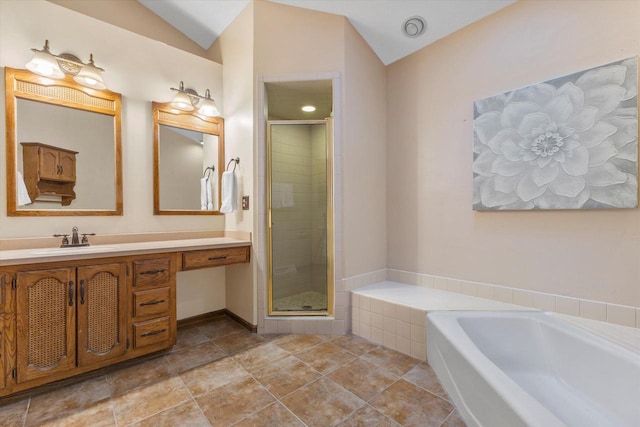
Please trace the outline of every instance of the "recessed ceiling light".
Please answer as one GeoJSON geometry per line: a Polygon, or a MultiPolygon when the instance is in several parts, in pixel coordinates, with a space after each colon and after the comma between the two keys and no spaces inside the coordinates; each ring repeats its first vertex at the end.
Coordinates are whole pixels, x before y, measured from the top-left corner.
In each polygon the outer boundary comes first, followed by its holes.
{"type": "Polygon", "coordinates": [[[421,35],[425,32],[427,25],[425,19],[419,16],[413,16],[405,21],[402,27],[402,31],[404,35],[411,38],[415,38],[421,35]]]}
{"type": "Polygon", "coordinates": [[[316,109],[316,107],[312,105],[306,105],[302,107],[302,111],[307,112],[314,112],[316,109]]]}

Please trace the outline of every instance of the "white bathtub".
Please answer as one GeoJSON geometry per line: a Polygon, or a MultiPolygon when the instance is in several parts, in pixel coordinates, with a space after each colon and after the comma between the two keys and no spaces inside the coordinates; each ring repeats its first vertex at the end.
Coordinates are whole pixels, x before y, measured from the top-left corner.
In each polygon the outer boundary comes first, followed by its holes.
{"type": "Polygon", "coordinates": [[[602,427],[615,426],[640,427],[640,355],[542,312],[435,311],[427,314],[427,349],[428,361],[469,427],[565,426],[588,427],[602,427]]]}

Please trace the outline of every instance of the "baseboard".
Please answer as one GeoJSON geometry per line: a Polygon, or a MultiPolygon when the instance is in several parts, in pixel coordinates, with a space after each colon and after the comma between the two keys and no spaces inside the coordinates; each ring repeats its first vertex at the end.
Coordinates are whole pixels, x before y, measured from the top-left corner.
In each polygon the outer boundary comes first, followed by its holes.
{"type": "Polygon", "coordinates": [[[178,329],[190,326],[207,321],[217,317],[221,317],[226,315],[226,309],[217,310],[182,319],[177,320],[177,325],[178,329]]]}
{"type": "Polygon", "coordinates": [[[248,330],[253,333],[257,333],[257,325],[253,325],[229,310],[225,308],[225,309],[218,310],[182,319],[177,321],[177,325],[178,329],[184,328],[208,321],[218,317],[226,316],[232,319],[248,330]]]}
{"type": "Polygon", "coordinates": [[[227,309],[224,309],[226,315],[234,320],[240,324],[248,330],[253,333],[257,333],[258,326],[257,325],[253,325],[239,316],[227,309]]]}

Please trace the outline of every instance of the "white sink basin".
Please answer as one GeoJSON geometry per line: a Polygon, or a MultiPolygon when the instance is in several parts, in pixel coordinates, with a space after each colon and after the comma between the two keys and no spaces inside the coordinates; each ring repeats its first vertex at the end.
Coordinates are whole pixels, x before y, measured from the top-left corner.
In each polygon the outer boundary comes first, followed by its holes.
{"type": "Polygon", "coordinates": [[[35,255],[64,255],[87,254],[108,251],[115,249],[115,247],[111,246],[83,246],[79,247],[50,248],[40,249],[30,252],[35,255]]]}

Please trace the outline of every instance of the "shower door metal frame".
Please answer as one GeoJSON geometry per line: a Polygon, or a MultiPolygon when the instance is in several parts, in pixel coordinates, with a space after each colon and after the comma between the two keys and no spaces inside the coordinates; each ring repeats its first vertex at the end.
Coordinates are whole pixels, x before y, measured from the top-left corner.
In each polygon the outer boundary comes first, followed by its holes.
{"type": "Polygon", "coordinates": [[[333,181],[333,133],[332,118],[321,120],[268,120],[266,136],[266,160],[267,166],[266,187],[267,215],[267,286],[268,316],[332,316],[334,312],[334,297],[335,287],[334,264],[334,223],[333,198],[334,194],[333,181]],[[321,311],[273,311],[273,282],[272,221],[271,190],[272,178],[271,125],[325,125],[326,154],[327,158],[326,165],[326,191],[327,195],[326,222],[327,280],[327,310],[321,311]]]}

